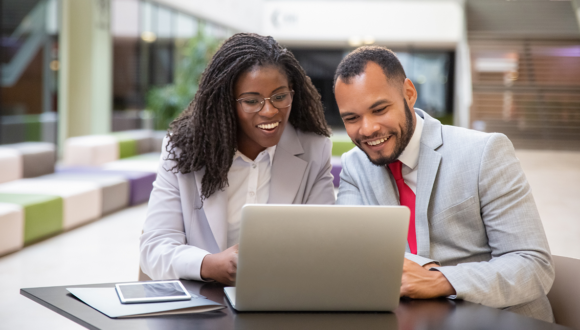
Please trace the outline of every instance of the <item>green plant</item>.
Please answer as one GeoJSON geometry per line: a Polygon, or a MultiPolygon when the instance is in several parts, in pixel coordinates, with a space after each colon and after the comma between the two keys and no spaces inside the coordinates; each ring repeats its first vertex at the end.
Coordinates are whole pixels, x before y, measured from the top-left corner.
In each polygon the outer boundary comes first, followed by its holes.
{"type": "Polygon", "coordinates": [[[147,108],[154,116],[155,129],[160,130],[167,130],[171,122],[186,108],[193,98],[198,88],[200,78],[211,58],[219,47],[220,41],[204,33],[201,27],[198,33],[194,38],[189,39],[180,52],[180,57],[177,61],[174,83],[161,87],[153,87],[148,91],[146,101],[147,108]]]}

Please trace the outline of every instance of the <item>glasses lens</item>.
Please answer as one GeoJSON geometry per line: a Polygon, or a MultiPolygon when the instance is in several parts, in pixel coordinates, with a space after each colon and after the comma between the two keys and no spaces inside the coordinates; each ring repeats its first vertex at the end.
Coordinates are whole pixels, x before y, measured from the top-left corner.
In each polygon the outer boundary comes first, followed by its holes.
{"type": "Polygon", "coordinates": [[[261,100],[257,98],[245,98],[240,102],[244,111],[249,113],[256,112],[260,111],[261,107],[262,107],[261,100]]]}
{"type": "Polygon", "coordinates": [[[271,96],[271,101],[275,108],[285,108],[290,106],[292,102],[292,97],[291,92],[284,92],[286,93],[282,93],[276,94],[271,96]]]}

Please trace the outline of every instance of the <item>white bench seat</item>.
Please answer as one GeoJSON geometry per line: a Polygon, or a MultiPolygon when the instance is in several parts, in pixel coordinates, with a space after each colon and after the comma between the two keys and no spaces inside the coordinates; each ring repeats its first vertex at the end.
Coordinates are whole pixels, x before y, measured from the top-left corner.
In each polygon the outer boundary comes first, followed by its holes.
{"type": "Polygon", "coordinates": [[[100,217],[102,213],[102,195],[101,188],[98,184],[84,181],[80,182],[62,180],[40,179],[23,179],[2,184],[0,184],[0,193],[38,194],[42,194],[58,196],[63,199],[63,229],[68,230],[76,227],[100,217]]]}
{"type": "Polygon", "coordinates": [[[24,215],[23,208],[19,205],[7,203],[0,203],[0,256],[16,251],[22,248],[24,244],[24,238],[23,234],[24,228],[24,215]]]}

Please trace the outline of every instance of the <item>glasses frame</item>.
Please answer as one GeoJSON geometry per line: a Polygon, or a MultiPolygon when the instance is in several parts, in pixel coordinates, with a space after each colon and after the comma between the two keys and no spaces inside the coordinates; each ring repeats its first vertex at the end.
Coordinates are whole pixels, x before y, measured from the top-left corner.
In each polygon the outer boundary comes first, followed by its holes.
{"type": "Polygon", "coordinates": [[[273,94],[269,97],[261,99],[260,104],[261,105],[259,109],[255,111],[246,111],[242,103],[243,100],[254,98],[255,97],[249,97],[237,99],[235,101],[239,103],[243,111],[247,113],[257,113],[261,111],[264,107],[266,100],[269,100],[272,106],[277,109],[282,109],[290,107],[292,104],[294,92],[294,90],[289,90],[291,91],[273,94]],[[285,93],[289,93],[291,97],[291,101],[289,106],[284,107],[277,107],[271,100],[271,98],[281,94],[287,94],[285,93]]]}

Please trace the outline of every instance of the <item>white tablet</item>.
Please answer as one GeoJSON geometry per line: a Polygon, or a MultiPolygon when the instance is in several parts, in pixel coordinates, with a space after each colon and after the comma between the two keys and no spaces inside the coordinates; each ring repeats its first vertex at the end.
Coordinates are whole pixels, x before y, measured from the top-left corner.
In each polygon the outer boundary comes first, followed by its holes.
{"type": "Polygon", "coordinates": [[[116,284],[116,290],[122,303],[136,303],[159,302],[173,301],[190,300],[192,297],[188,291],[184,287],[180,281],[176,280],[169,281],[140,282],[116,284]]]}

